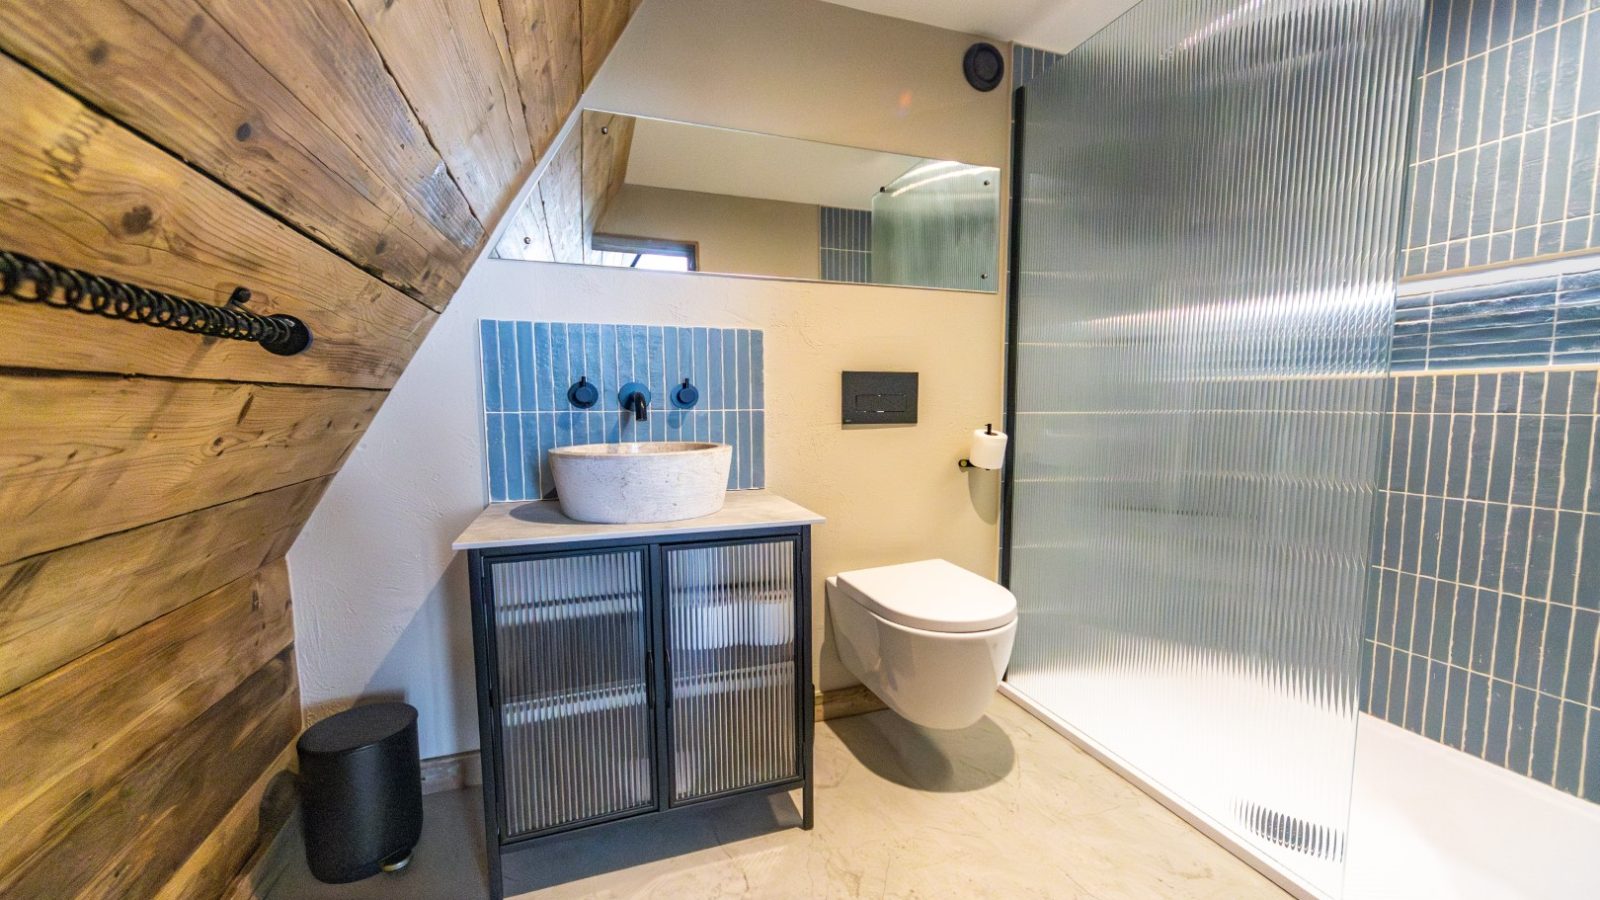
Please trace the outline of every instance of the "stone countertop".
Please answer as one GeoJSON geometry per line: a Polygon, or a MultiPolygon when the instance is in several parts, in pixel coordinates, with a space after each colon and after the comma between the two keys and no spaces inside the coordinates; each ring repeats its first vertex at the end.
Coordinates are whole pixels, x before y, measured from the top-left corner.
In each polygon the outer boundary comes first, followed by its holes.
{"type": "Polygon", "coordinates": [[[818,524],[824,521],[823,517],[780,496],[764,490],[728,491],[722,510],[709,516],[668,522],[625,524],[600,524],[579,522],[563,515],[558,500],[493,503],[486,507],[452,544],[454,550],[464,550],[624,538],[650,538],[683,533],[722,532],[754,528],[818,524]]]}

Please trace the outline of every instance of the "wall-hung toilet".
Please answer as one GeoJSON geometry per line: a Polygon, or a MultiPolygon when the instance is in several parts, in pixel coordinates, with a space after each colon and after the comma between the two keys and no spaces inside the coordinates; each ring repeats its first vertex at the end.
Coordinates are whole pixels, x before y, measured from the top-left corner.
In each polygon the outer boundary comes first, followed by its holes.
{"type": "Polygon", "coordinates": [[[1015,597],[1003,586],[939,558],[841,573],[826,580],[826,594],[839,654],[846,667],[893,711],[914,723],[932,728],[951,729],[968,727],[981,719],[1006,668],[1015,636],[1017,612],[1015,597]]]}

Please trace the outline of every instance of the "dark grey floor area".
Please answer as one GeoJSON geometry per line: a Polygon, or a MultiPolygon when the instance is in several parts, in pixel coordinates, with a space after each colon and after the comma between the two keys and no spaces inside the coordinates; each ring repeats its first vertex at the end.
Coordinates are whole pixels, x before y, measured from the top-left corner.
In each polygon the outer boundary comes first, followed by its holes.
{"type": "MultiPolygon", "coordinates": [[[[358,882],[336,885],[318,882],[307,867],[298,820],[291,821],[276,846],[257,894],[267,900],[476,900],[487,897],[481,795],[479,787],[431,794],[424,798],[424,831],[408,867],[396,873],[383,873],[358,882]]],[[[687,816],[679,820],[679,826],[664,833],[653,820],[618,823],[599,832],[548,839],[538,847],[506,857],[506,894],[508,898],[673,856],[692,853],[732,837],[736,839],[797,827],[801,814],[787,794],[770,797],[755,797],[716,807],[701,814],[717,818],[716,838],[713,830],[687,816]]]]}
{"type": "Polygon", "coordinates": [[[483,858],[483,821],[478,788],[430,794],[424,798],[424,825],[421,839],[413,854],[411,864],[399,872],[380,874],[358,882],[336,885],[318,882],[307,867],[298,820],[292,821],[275,847],[273,861],[266,867],[265,900],[476,900],[487,897],[483,858]]]}

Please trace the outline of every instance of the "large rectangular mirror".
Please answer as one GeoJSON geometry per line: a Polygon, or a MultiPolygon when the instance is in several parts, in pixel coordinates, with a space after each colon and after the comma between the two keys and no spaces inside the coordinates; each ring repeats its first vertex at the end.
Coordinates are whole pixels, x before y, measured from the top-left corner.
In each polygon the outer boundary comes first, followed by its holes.
{"type": "Polygon", "coordinates": [[[826,281],[994,291],[998,282],[999,171],[994,168],[586,109],[580,124],[558,150],[547,170],[515,211],[493,254],[495,258],[826,281]]]}

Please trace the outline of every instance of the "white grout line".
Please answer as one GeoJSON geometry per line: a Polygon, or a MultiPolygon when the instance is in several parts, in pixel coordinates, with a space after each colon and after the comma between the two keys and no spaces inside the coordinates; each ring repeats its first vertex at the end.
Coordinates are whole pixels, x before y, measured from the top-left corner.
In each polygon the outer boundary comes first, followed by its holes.
{"type": "MultiPolygon", "coordinates": [[[[1544,661],[1549,651],[1548,642],[1550,627],[1550,609],[1545,609],[1544,628],[1540,638],[1540,665],[1535,681],[1535,689],[1542,689],[1545,671],[1544,661]]],[[[1558,506],[1565,490],[1567,431],[1564,427],[1562,434],[1560,466],[1557,475],[1556,497],[1558,506]]],[[[1557,512],[1552,540],[1552,561],[1547,570],[1544,592],[1547,596],[1551,593],[1555,565],[1554,548],[1559,545],[1561,518],[1557,512]]],[[[1559,739],[1562,707],[1557,705],[1555,752],[1551,761],[1551,772],[1558,771],[1561,743],[1559,739]]],[[[1569,624],[1567,644],[1562,661],[1563,689],[1565,672],[1571,651],[1571,629],[1569,624]]],[[[1574,380],[1569,378],[1563,406],[1570,414],[1574,380]]],[[[1531,746],[1538,746],[1539,726],[1536,706],[1533,735],[1529,738],[1531,746]]],[[[1530,776],[1535,755],[1530,753],[1530,776]]],[[[1548,394],[1548,379],[1547,375],[1547,398],[1548,394]]]]}
{"type": "MultiPolygon", "coordinates": [[[[1428,421],[1423,430],[1424,440],[1422,461],[1423,467],[1421,486],[1426,489],[1431,468],[1432,434],[1432,422],[1428,421]]],[[[1412,562],[1420,572],[1421,563],[1420,554],[1426,538],[1428,503],[1424,501],[1418,504],[1419,513],[1416,531],[1418,558],[1412,562]]],[[[1406,672],[1406,681],[1402,693],[1402,721],[1408,721],[1412,694],[1410,682],[1411,671],[1408,665],[1406,672]]],[[[1411,620],[1408,624],[1408,642],[1414,640],[1418,607],[1417,596],[1420,592],[1420,581],[1413,577],[1417,582],[1413,594],[1411,620]]],[[[1432,409],[1437,397],[1438,384],[1436,380],[1429,384],[1428,409],[1432,409]]],[[[1413,388],[1413,410],[1421,403],[1420,383],[1413,388]]],[[[1406,534],[1411,524],[1403,518],[1402,525],[1402,534],[1406,534]]],[[[1414,460],[1418,449],[1414,440],[1409,454],[1414,460]]],[[[1401,566],[1405,566],[1404,551],[1406,543],[1403,539],[1401,566]]],[[[1413,435],[1417,422],[1413,420],[1413,435]]],[[[1397,618],[1396,637],[1399,634],[1397,618]]],[[[1410,475],[1408,467],[1407,479],[1409,483],[1410,475]]],[[[1391,697],[1393,689],[1391,677],[1391,697]]],[[[1423,690],[1427,689],[1424,681],[1423,690]]]]}
{"type": "MultiPolygon", "coordinates": [[[[1450,379],[1450,413],[1443,418],[1445,462],[1441,480],[1447,491],[1454,437],[1453,428],[1456,384],[1454,379],[1450,379]]],[[[1440,540],[1435,541],[1432,569],[1437,574],[1444,544],[1442,539],[1447,525],[1448,505],[1441,502],[1439,506],[1439,528],[1440,540]]],[[[1429,632],[1425,637],[1431,649],[1432,635],[1439,606],[1440,585],[1436,579],[1429,614],[1429,632]]],[[[1422,695],[1423,709],[1421,720],[1423,731],[1427,728],[1426,716],[1432,688],[1432,668],[1427,666],[1422,695]]],[[[1428,425],[1430,440],[1429,471],[1425,476],[1423,487],[1425,491],[1432,476],[1431,467],[1432,458],[1431,449],[1433,431],[1440,426],[1440,417],[1436,414],[1431,416],[1428,425]]],[[[1437,381],[1432,409],[1437,409],[1439,405],[1437,381]]],[[[1414,603],[1414,622],[1416,612],[1421,603],[1414,603]]],[[[1417,636],[1413,634],[1412,639],[1414,644],[1417,636]]]]}
{"type": "MultiPolygon", "coordinates": [[[[1380,489],[1375,500],[1383,511],[1383,517],[1377,559],[1379,574],[1375,601],[1378,605],[1377,615],[1380,619],[1384,612],[1385,594],[1381,566],[1388,553],[1389,531],[1387,527],[1389,498],[1380,489]]],[[[1395,379],[1391,388],[1389,401],[1390,415],[1390,436],[1384,457],[1385,467],[1382,477],[1386,483],[1392,481],[1397,440],[1399,417],[1398,405],[1399,381],[1395,379]]],[[[1369,709],[1375,706],[1374,688],[1376,683],[1377,661],[1374,653],[1368,667],[1369,671],[1367,705],[1369,709]]],[[[1386,683],[1385,707],[1387,711],[1387,687],[1386,683]]],[[[1374,629],[1376,638],[1377,625],[1375,620],[1374,629]]],[[[1409,432],[1406,442],[1409,449],[1409,432]]]]}
{"type": "MultiPolygon", "coordinates": [[[[1494,620],[1489,623],[1489,653],[1488,668],[1493,672],[1493,665],[1498,648],[1497,634],[1499,625],[1499,608],[1497,604],[1494,610],[1494,620]]],[[[1499,443],[1498,435],[1502,426],[1498,417],[1492,420],[1494,424],[1491,436],[1487,478],[1490,483],[1493,479],[1494,464],[1499,443]]],[[[1487,506],[1483,534],[1484,543],[1479,547],[1480,568],[1485,560],[1484,549],[1487,545],[1489,525],[1487,506]]],[[[1509,379],[1497,377],[1494,408],[1499,409],[1501,402],[1501,395],[1509,379]]],[[[1489,717],[1486,710],[1483,719],[1484,733],[1481,741],[1486,753],[1489,717]]],[[[1503,571],[1505,537],[1502,533],[1501,544],[1502,556],[1495,566],[1496,573],[1503,571]]],[[[1473,647],[1477,642],[1478,616],[1475,609],[1473,640],[1473,647]]],[[[1514,454],[1515,444],[1515,432],[1510,446],[1514,454]]],[[[1509,528],[1509,508],[1504,528],[1509,528]]],[[[1508,483],[1508,501],[1510,491],[1508,483]]],[[[1518,381],[1520,386],[1520,375],[1518,381]]]]}
{"type": "MultiPolygon", "coordinates": [[[[1373,641],[1374,644],[1390,650],[1392,654],[1420,658],[1426,661],[1439,662],[1448,668],[1460,670],[1468,674],[1484,678],[1490,682],[1507,685],[1513,689],[1513,696],[1516,689],[1527,690],[1538,696],[1545,696],[1564,703],[1571,703],[1589,709],[1600,709],[1589,704],[1550,694],[1512,680],[1501,678],[1488,671],[1481,671],[1470,666],[1463,666],[1441,660],[1434,659],[1429,655],[1378,641],[1373,641]]],[[[1485,713],[1485,723],[1488,717],[1485,713]]]]}
{"type": "MultiPolygon", "coordinates": [[[[1462,65],[1476,58],[1485,57],[1494,51],[1503,47],[1507,48],[1516,43],[1523,41],[1532,42],[1537,35],[1546,31],[1557,31],[1567,23],[1582,19],[1593,10],[1583,9],[1573,15],[1560,19],[1549,25],[1536,28],[1525,35],[1512,37],[1504,43],[1486,45],[1485,49],[1450,62],[1438,68],[1425,71],[1421,77],[1431,76],[1458,65],[1462,65]]],[[[1466,39],[1470,42],[1470,22],[1466,39]]],[[[1451,9],[1453,17],[1455,5],[1451,4],[1451,9]]],[[[1532,49],[1530,45],[1530,59],[1532,59],[1532,49]]],[[[1430,31],[1429,38],[1430,45],[1432,35],[1430,31]]]]}
{"type": "Polygon", "coordinates": [[[1492,586],[1443,578],[1433,575],[1427,575],[1419,572],[1383,566],[1373,566],[1379,571],[1431,581],[1454,587],[1487,592],[1501,596],[1509,597],[1526,602],[1535,602],[1569,609],[1597,612],[1593,609],[1579,606],[1571,601],[1563,601],[1548,597],[1522,594],[1492,586]]]}
{"type": "MultiPolygon", "coordinates": [[[[1529,521],[1528,535],[1522,549],[1523,569],[1520,596],[1517,600],[1516,631],[1511,670],[1513,682],[1517,678],[1522,662],[1522,649],[1527,616],[1527,606],[1531,585],[1531,565],[1534,529],[1534,511],[1530,508],[1528,513],[1529,521]]],[[[1537,500],[1541,470],[1543,446],[1542,413],[1548,406],[1549,377],[1543,377],[1539,387],[1540,427],[1536,435],[1533,464],[1530,471],[1534,483],[1529,490],[1530,502],[1537,500]]],[[[1510,742],[1514,726],[1508,725],[1507,748],[1507,762],[1510,762],[1510,742]]],[[[1516,719],[1517,696],[1514,692],[1510,720],[1514,723],[1516,719]]],[[[1513,469],[1513,495],[1520,480],[1513,469]]],[[[1541,653],[1543,646],[1543,630],[1540,634],[1541,653]]],[[[1530,749],[1529,758],[1530,768],[1533,756],[1530,749]]],[[[1531,749],[1532,732],[1529,736],[1531,749]]],[[[1544,623],[1548,625],[1548,614],[1544,623]]]]}
{"type": "MultiPolygon", "coordinates": [[[[1594,734],[1596,717],[1589,714],[1583,743],[1585,751],[1579,774],[1579,793],[1582,797],[1584,785],[1591,774],[1588,769],[1588,760],[1593,754],[1587,751],[1592,747],[1591,741],[1600,740],[1600,735],[1594,734]]],[[[1596,454],[1594,443],[1600,432],[1595,425],[1600,423],[1600,416],[1596,416],[1596,424],[1591,424],[1591,435],[1589,451],[1589,464],[1586,468],[1585,508],[1587,508],[1588,497],[1594,488],[1594,473],[1596,454]]],[[[1579,557],[1576,569],[1578,573],[1582,572],[1584,551],[1589,516],[1585,516],[1580,520],[1579,545],[1579,557]]],[[[1589,676],[1592,680],[1596,666],[1600,664],[1600,639],[1596,639],[1591,652],[1589,676]]],[[[1597,383],[1594,407],[1600,414],[1600,383],[1597,383]]],[[[1590,704],[1594,703],[1596,698],[1592,695],[1587,698],[1590,704]]],[[[1574,603],[1579,585],[1574,584],[1574,603]]],[[[1600,560],[1593,563],[1600,564],[1600,560]]]]}
{"type": "MultiPolygon", "coordinates": [[[[1477,408],[1477,397],[1478,379],[1472,375],[1457,379],[1457,393],[1461,388],[1460,381],[1465,380],[1471,385],[1471,400],[1468,404],[1468,426],[1466,438],[1467,463],[1463,468],[1463,489],[1469,486],[1471,477],[1470,457],[1476,432],[1476,416],[1471,412],[1477,408]]],[[[1458,580],[1464,560],[1466,506],[1462,505],[1462,520],[1456,535],[1456,573],[1458,580]]],[[[1459,614],[1460,602],[1460,588],[1455,587],[1455,600],[1450,605],[1450,622],[1449,633],[1452,637],[1451,644],[1456,630],[1456,619],[1459,614]]],[[[1441,736],[1447,727],[1450,696],[1448,689],[1448,670],[1445,685],[1444,714],[1441,718],[1441,736]]],[[[1444,662],[1448,663],[1452,655],[1452,647],[1447,646],[1444,662]]],[[[1476,593],[1474,593],[1474,611],[1476,607],[1476,593]]],[[[1466,719],[1463,715],[1462,729],[1466,719]]],[[[1454,449],[1452,436],[1452,453],[1454,449]]]]}
{"type": "MultiPolygon", "coordinates": [[[[1587,254],[1593,249],[1539,251],[1537,247],[1538,234],[1542,229],[1559,228],[1564,233],[1567,226],[1574,222],[1591,223],[1597,216],[1593,213],[1569,216],[1477,233],[1406,248],[1406,252],[1422,252],[1439,247],[1445,251],[1444,268],[1404,275],[1402,289],[1408,289],[1418,281],[1425,278],[1481,274],[1491,275],[1504,279],[1502,272],[1532,262],[1554,261],[1576,254],[1587,254]],[[1448,250],[1460,246],[1464,254],[1470,251],[1473,243],[1483,241],[1492,254],[1493,238],[1508,237],[1514,253],[1514,242],[1518,232],[1532,232],[1533,252],[1530,256],[1476,261],[1467,257],[1456,265],[1448,262],[1448,250]]],[[[1411,295],[1409,289],[1401,295],[1411,295]]]]}

